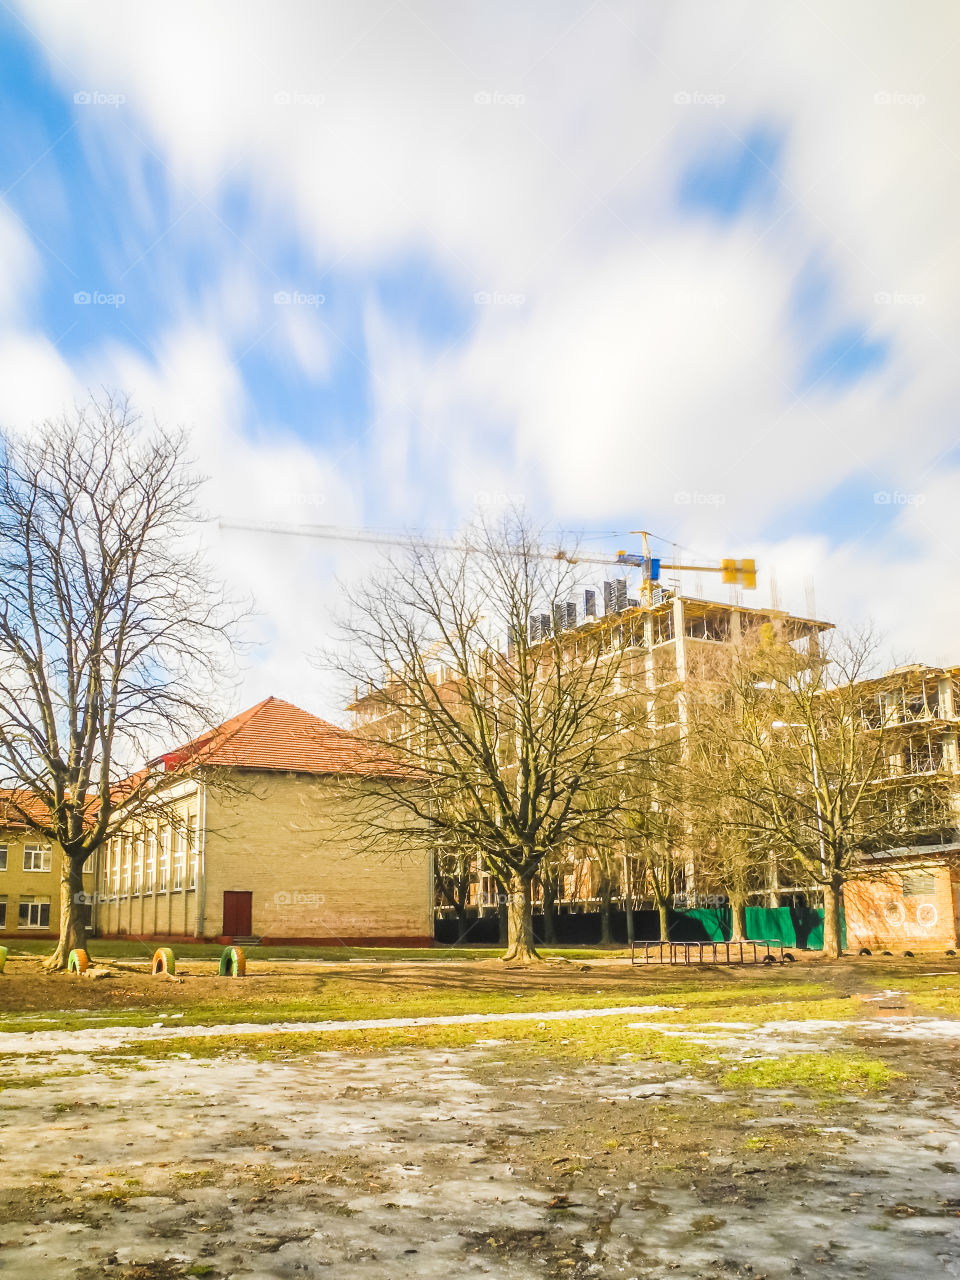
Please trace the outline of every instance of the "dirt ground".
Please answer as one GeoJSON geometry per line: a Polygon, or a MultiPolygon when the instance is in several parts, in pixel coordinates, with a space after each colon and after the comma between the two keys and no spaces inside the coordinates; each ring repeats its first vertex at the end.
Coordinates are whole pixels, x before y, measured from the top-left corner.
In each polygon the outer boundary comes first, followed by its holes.
{"type": "MultiPolygon", "coordinates": [[[[937,1015],[892,988],[897,976],[874,970],[883,1000],[859,1005],[850,1019],[724,1020],[714,1008],[681,1029],[702,1047],[697,1063],[629,1055],[578,1057],[557,1044],[502,1039],[490,1025],[476,1026],[465,1045],[296,1052],[258,1060],[261,1038],[224,1036],[221,1050],[201,1059],[146,1039],[127,1057],[97,1053],[64,1031],[17,1037],[13,1016],[0,1034],[0,1274],[34,1280],[167,1280],[187,1276],[268,1280],[458,1276],[527,1277],[753,1277],[960,1277],[960,1101],[956,1069],[960,1021],[937,1015]],[[902,1073],[877,1089],[744,1088],[722,1083],[730,1065],[847,1053],[884,1063],[902,1073]]],[[[521,976],[481,964],[426,974],[422,965],[375,967],[369,979],[398,989],[517,990],[534,1009],[537,994],[632,991],[632,1005],[670,994],[675,975],[552,966],[521,976]]],[[[1,980],[0,995],[7,1011],[101,1010],[101,1016],[160,1000],[188,1011],[201,986],[157,983],[135,974],[98,982],[38,977],[16,967],[1,980]]],[[[275,973],[250,984],[219,982],[221,1001],[284,999],[325,981],[323,975],[275,973]]],[[[777,973],[704,971],[684,978],[693,991],[783,983],[777,973]]],[[[863,991],[867,968],[850,963],[795,975],[798,982],[827,976],[830,993],[863,991]]],[[[958,985],[957,966],[927,964],[933,980],[958,985]]],[[[634,1018],[630,1025],[670,1028],[667,1012],[634,1018]]]]}

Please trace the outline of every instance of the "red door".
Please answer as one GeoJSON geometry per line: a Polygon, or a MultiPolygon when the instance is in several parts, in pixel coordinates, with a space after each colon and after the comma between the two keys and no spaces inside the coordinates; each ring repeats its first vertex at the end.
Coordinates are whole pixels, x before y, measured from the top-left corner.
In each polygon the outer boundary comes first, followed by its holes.
{"type": "Polygon", "coordinates": [[[242,891],[225,891],[223,897],[223,935],[230,937],[249,937],[252,933],[252,892],[242,891]]]}

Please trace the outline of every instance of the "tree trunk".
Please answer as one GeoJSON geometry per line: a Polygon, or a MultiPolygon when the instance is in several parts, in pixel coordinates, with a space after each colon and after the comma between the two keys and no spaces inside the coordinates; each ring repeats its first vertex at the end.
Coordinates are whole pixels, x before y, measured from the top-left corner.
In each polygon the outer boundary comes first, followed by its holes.
{"type": "Polygon", "coordinates": [[[730,895],[731,923],[731,941],[741,941],[746,939],[746,905],[745,900],[730,895]]]}
{"type": "Polygon", "coordinates": [[[499,880],[495,881],[497,887],[498,945],[506,946],[508,942],[509,932],[508,907],[508,892],[504,883],[499,880]]]}
{"type": "Polygon", "coordinates": [[[513,964],[526,965],[538,962],[540,958],[534,947],[532,915],[532,878],[515,875],[511,878],[507,900],[508,938],[507,949],[502,959],[513,964]]]}
{"type": "Polygon", "coordinates": [[[842,954],[841,941],[841,911],[843,878],[835,874],[830,883],[824,885],[824,903],[823,955],[827,958],[837,958],[842,954]]]}
{"type": "Polygon", "coordinates": [[[60,889],[60,934],[57,946],[52,955],[45,960],[44,967],[53,970],[62,970],[66,968],[71,949],[86,949],[87,936],[82,875],[83,862],[65,855],[62,859],[62,869],[60,889]]]}
{"type": "Polygon", "coordinates": [[[544,941],[546,945],[555,945],[557,941],[556,926],[556,897],[552,881],[548,877],[541,880],[543,900],[544,932],[544,941]]]}
{"type": "Polygon", "coordinates": [[[461,901],[457,900],[454,904],[455,915],[457,922],[457,942],[462,943],[466,940],[468,931],[466,912],[466,905],[461,901]]]}
{"type": "Polygon", "coordinates": [[[613,943],[611,920],[611,908],[612,886],[609,880],[605,880],[600,887],[601,945],[613,943]]]}
{"type": "Polygon", "coordinates": [[[669,924],[668,907],[666,901],[658,901],[658,907],[660,934],[660,940],[663,942],[669,941],[669,924]]]}

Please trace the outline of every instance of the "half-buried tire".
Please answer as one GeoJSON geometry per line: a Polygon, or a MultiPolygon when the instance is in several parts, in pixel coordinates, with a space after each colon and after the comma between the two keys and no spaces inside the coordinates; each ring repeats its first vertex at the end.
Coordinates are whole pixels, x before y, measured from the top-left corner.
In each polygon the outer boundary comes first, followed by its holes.
{"type": "Polygon", "coordinates": [[[2,973],[7,959],[8,950],[5,946],[0,946],[0,973],[2,973]]]}
{"type": "Polygon", "coordinates": [[[235,977],[237,978],[245,976],[246,968],[245,954],[241,948],[235,947],[226,947],[222,953],[219,965],[219,976],[235,977]]]}
{"type": "Polygon", "coordinates": [[[168,947],[160,947],[154,952],[151,969],[152,975],[167,974],[174,974],[176,970],[175,956],[172,949],[168,947]]]}
{"type": "Polygon", "coordinates": [[[67,972],[74,972],[80,975],[84,974],[87,970],[89,965],[89,958],[85,949],[74,949],[69,952],[67,967],[67,972]]]}

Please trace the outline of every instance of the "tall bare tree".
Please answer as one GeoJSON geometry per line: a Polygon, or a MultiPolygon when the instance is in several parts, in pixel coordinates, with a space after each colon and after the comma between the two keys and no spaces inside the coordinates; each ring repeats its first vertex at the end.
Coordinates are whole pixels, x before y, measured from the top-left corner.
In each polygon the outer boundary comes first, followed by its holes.
{"type": "Polygon", "coordinates": [[[189,464],[185,434],[142,424],[125,397],[103,396],[56,420],[48,420],[28,436],[0,433],[0,783],[8,792],[7,814],[63,850],[59,942],[48,964],[63,968],[70,950],[86,943],[82,872],[86,863],[111,832],[120,803],[129,818],[157,804],[158,782],[170,783],[170,761],[131,773],[134,764],[157,753],[157,744],[186,739],[216,718],[211,702],[229,666],[228,642],[236,615],[211,575],[196,539],[198,479],[189,464]]]}
{"type": "Polygon", "coordinates": [[[601,618],[574,626],[569,607],[581,580],[575,567],[546,554],[522,513],[508,512],[500,522],[482,521],[460,542],[444,548],[414,542],[392,554],[382,570],[354,593],[334,662],[351,683],[366,691],[357,701],[364,732],[409,767],[410,777],[378,780],[385,802],[376,826],[379,841],[452,845],[473,851],[508,890],[508,944],[504,959],[523,964],[536,960],[532,927],[532,884],[547,856],[616,823],[617,789],[609,783],[650,745],[624,734],[633,704],[619,675],[631,642],[628,629],[601,618]]]}
{"type": "Polygon", "coordinates": [[[831,633],[803,648],[766,627],[733,649],[729,679],[735,713],[722,719],[728,791],[728,820],[748,838],[773,850],[801,879],[823,890],[825,955],[840,955],[842,888],[849,875],[868,876],[884,867],[883,853],[907,842],[929,822],[930,806],[941,783],[934,777],[899,785],[888,764],[899,749],[902,730],[879,710],[878,699],[884,681],[872,678],[879,646],[872,635],[831,633]]]}

